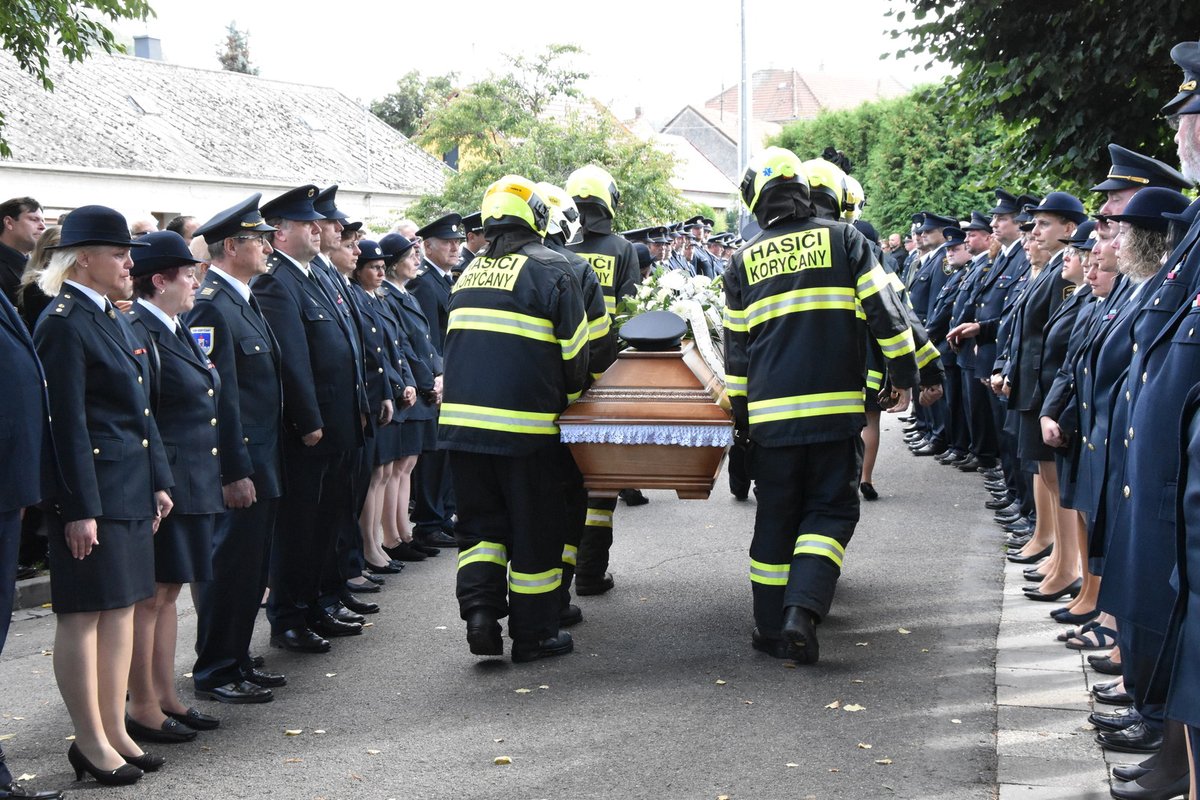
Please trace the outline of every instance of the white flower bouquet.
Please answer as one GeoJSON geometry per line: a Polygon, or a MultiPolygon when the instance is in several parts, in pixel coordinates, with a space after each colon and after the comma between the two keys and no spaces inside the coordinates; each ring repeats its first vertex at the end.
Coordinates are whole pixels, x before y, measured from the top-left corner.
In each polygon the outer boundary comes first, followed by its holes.
{"type": "Polygon", "coordinates": [[[691,276],[680,270],[667,270],[660,267],[652,272],[631,297],[623,298],[618,305],[615,320],[618,327],[633,316],[650,311],[670,311],[684,319],[700,353],[714,373],[723,378],[724,370],[721,350],[724,297],[722,277],[711,279],[704,275],[691,276]]]}

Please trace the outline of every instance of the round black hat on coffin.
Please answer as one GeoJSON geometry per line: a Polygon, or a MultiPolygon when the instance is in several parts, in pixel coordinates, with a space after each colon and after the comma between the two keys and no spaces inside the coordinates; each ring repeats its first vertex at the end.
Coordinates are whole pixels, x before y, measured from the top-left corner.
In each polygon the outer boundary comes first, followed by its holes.
{"type": "Polygon", "coordinates": [[[678,348],[682,339],[687,331],[687,325],[683,318],[671,312],[665,311],[650,311],[635,316],[621,326],[620,336],[633,347],[639,351],[650,352],[668,351],[678,348]]]}

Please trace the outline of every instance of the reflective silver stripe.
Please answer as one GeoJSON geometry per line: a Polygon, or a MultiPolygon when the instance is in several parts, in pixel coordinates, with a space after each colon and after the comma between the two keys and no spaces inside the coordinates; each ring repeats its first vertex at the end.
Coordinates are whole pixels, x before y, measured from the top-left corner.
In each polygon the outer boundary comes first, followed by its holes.
{"type": "Polygon", "coordinates": [[[798,399],[794,402],[776,403],[769,405],[749,404],[749,419],[751,423],[772,421],[777,419],[816,416],[828,414],[864,412],[865,408],[863,396],[858,392],[856,397],[835,398],[803,401],[798,399]]]}
{"type": "Polygon", "coordinates": [[[507,314],[500,316],[476,312],[470,309],[457,309],[450,314],[447,330],[452,330],[462,326],[486,326],[490,329],[503,328],[512,329],[512,332],[545,341],[556,341],[553,332],[553,327],[550,322],[533,318],[523,319],[507,314]]]}
{"type": "Polygon", "coordinates": [[[611,527],[613,512],[609,510],[597,509],[592,509],[587,509],[586,524],[589,525],[611,527]]]}
{"type": "Polygon", "coordinates": [[[746,328],[753,328],[762,321],[778,316],[782,312],[790,310],[798,311],[826,309],[830,308],[852,310],[853,306],[853,296],[847,292],[841,294],[832,292],[825,294],[813,294],[797,297],[788,297],[772,298],[761,305],[757,303],[746,312],[746,328]]]}
{"type": "Polygon", "coordinates": [[[575,566],[577,562],[577,547],[570,545],[564,545],[564,549],[562,555],[562,562],[571,566],[575,566]]]}
{"type": "Polygon", "coordinates": [[[841,568],[845,549],[840,544],[828,537],[813,535],[801,535],[797,539],[793,555],[797,556],[806,554],[823,556],[831,560],[841,568]]]}
{"type": "Polygon", "coordinates": [[[750,577],[751,581],[765,585],[786,586],[790,572],[790,564],[769,564],[751,560],[750,577]]]}
{"type": "Polygon", "coordinates": [[[562,573],[561,569],[555,569],[542,573],[530,574],[510,572],[509,579],[510,589],[519,593],[528,594],[537,594],[551,591],[561,585],[562,573]]]}
{"type": "Polygon", "coordinates": [[[458,565],[460,569],[470,563],[485,562],[494,563],[502,566],[507,564],[507,553],[505,547],[491,543],[485,542],[461,552],[458,558],[458,565]]]}

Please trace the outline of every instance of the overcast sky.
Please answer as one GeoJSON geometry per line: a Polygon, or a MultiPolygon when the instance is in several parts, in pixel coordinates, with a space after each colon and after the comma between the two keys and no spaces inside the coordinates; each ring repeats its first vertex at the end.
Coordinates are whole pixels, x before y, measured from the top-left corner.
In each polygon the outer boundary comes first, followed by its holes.
{"type": "MultiPolygon", "coordinates": [[[[563,3],[467,0],[452,2],[390,2],[365,0],[266,2],[229,0],[150,0],[158,16],[148,22],[118,25],[122,38],[145,33],[161,38],[164,60],[189,66],[220,68],[216,58],[230,20],[250,35],[251,60],[263,77],[333,87],[367,104],[391,91],[397,78],[415,67],[427,76],[457,71],[465,82],[505,68],[504,53],[537,54],[550,43],[575,43],[587,52],[574,63],[592,76],[583,88],[626,118],[640,105],[652,122],[661,123],[686,103],[698,104],[739,80],[738,0],[687,2],[616,0],[563,3]]],[[[887,34],[892,21],[883,14],[891,6],[906,8],[905,0],[843,0],[831,4],[806,0],[746,0],[751,70],[775,67],[869,77],[891,76],[909,86],[946,74],[944,67],[924,71],[925,61],[879,61],[880,53],[895,51],[897,45],[887,34]]]]}

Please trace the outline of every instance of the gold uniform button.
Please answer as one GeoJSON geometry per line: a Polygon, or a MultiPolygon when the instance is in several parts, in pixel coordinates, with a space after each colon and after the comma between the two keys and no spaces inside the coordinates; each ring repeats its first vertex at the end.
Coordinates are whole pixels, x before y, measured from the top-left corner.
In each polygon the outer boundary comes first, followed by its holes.
{"type": "Polygon", "coordinates": [[[208,396],[212,397],[215,393],[213,389],[209,389],[207,392],[208,396]]]}
{"type": "Polygon", "coordinates": [[[210,421],[210,425],[215,427],[217,424],[217,419],[213,417],[210,421]]]}
{"type": "Polygon", "coordinates": [[[1094,451],[1095,447],[1093,443],[1088,443],[1088,448],[1090,451],[1094,451]]]}
{"type": "Polygon", "coordinates": [[[1131,495],[1131,490],[1129,486],[1125,485],[1123,489],[1123,494],[1125,498],[1129,498],[1131,495]]]}
{"type": "Polygon", "coordinates": [[[381,352],[381,348],[379,347],[376,348],[377,352],[381,352]]]}
{"type": "Polygon", "coordinates": [[[143,378],[139,375],[137,378],[137,380],[139,384],[143,383],[143,378]]]}
{"type": "Polygon", "coordinates": [[[1087,403],[1085,402],[1082,403],[1082,408],[1085,410],[1087,410],[1087,403]]]}
{"type": "Polygon", "coordinates": [[[1129,438],[1131,441],[1134,437],[1134,428],[1131,426],[1129,429],[1129,438]]]}
{"type": "Polygon", "coordinates": [[[371,330],[372,333],[378,332],[377,331],[376,327],[372,327],[371,330]]]}
{"type": "Polygon", "coordinates": [[[1160,298],[1156,298],[1153,304],[1157,306],[1160,302],[1160,298]]]}
{"type": "Polygon", "coordinates": [[[100,454],[100,450],[97,448],[93,449],[93,455],[98,455],[100,454]]]}
{"type": "Polygon", "coordinates": [[[141,439],[141,444],[144,448],[148,448],[149,443],[147,439],[143,439],[142,441],[141,439]]]}
{"type": "Polygon", "coordinates": [[[1132,351],[1135,353],[1139,352],[1138,351],[1138,344],[1134,343],[1132,347],[1132,351]]]}
{"type": "Polygon", "coordinates": [[[249,443],[249,439],[248,437],[244,437],[243,441],[247,444],[249,443]]]}
{"type": "Polygon", "coordinates": [[[1142,382],[1145,383],[1147,382],[1148,374],[1147,372],[1143,372],[1142,376],[1141,377],[1142,382]]]}
{"type": "Polygon", "coordinates": [[[385,370],[381,367],[377,369],[378,374],[379,373],[383,373],[384,371],[385,370]]]}
{"type": "Polygon", "coordinates": [[[216,448],[212,448],[211,453],[215,457],[218,453],[218,449],[216,448]]]}
{"type": "Polygon", "coordinates": [[[144,409],[144,415],[146,416],[150,416],[150,409],[144,409]]]}
{"type": "Polygon", "coordinates": [[[261,347],[257,345],[254,347],[255,351],[260,351],[261,349],[261,347]]]}

